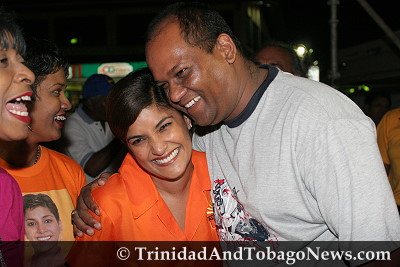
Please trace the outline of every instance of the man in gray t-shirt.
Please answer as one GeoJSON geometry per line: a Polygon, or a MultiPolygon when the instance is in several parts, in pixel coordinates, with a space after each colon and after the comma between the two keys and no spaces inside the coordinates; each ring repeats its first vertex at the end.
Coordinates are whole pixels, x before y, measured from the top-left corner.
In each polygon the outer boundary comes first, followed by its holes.
{"type": "MultiPolygon", "coordinates": [[[[177,3],[170,6],[158,15],[149,25],[146,43],[146,59],[157,83],[168,95],[174,107],[190,115],[199,126],[219,125],[202,136],[194,135],[194,148],[206,152],[210,174],[214,188],[212,194],[217,227],[221,240],[234,241],[267,241],[278,245],[280,241],[304,241],[294,250],[303,250],[308,241],[352,241],[357,240],[380,241],[400,241],[400,219],[380,157],[375,138],[375,131],[372,123],[350,99],[324,84],[291,75],[274,68],[260,68],[244,56],[239,42],[220,15],[214,11],[198,5],[177,3]]],[[[382,248],[392,251],[399,246],[395,245],[382,248]]],[[[347,245],[339,249],[355,249],[347,245]]]]}

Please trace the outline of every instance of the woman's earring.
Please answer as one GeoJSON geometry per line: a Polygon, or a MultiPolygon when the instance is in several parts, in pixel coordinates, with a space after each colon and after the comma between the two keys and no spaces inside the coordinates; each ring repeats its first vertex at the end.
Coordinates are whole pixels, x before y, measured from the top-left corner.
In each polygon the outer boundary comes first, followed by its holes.
{"type": "Polygon", "coordinates": [[[189,126],[191,130],[192,127],[192,123],[190,121],[189,126]]]}
{"type": "Polygon", "coordinates": [[[33,131],[31,127],[29,126],[31,125],[26,126],[28,127],[28,130],[32,132],[33,131]]]}

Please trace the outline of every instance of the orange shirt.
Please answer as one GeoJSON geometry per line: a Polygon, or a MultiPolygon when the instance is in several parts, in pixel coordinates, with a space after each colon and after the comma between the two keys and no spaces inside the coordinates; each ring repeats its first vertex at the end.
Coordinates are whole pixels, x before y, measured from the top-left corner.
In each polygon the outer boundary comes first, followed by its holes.
{"type": "Polygon", "coordinates": [[[18,183],[21,189],[23,195],[30,194],[38,194],[40,193],[48,195],[54,202],[57,207],[62,225],[62,230],[60,234],[59,240],[66,241],[70,241],[74,240],[73,229],[71,223],[71,213],[74,208],[81,189],[86,183],[85,175],[83,170],[77,162],[63,154],[40,145],[41,153],[39,161],[34,165],[30,167],[20,168],[15,167],[0,158],[0,166],[8,171],[15,179],[18,183]]]}
{"type": "Polygon", "coordinates": [[[384,163],[391,166],[390,167],[388,178],[394,194],[396,201],[397,205],[400,205],[400,107],[389,111],[385,114],[380,122],[377,127],[377,140],[381,155],[384,163]]]}
{"type": "Polygon", "coordinates": [[[95,218],[101,220],[102,230],[97,232],[91,237],[86,235],[82,238],[76,238],[82,241],[219,241],[213,218],[210,194],[211,186],[205,154],[201,152],[193,151],[192,160],[194,167],[186,208],[185,230],[183,232],[160,195],[149,175],[139,166],[131,155],[127,155],[119,170],[119,174],[114,174],[104,186],[95,188],[92,193],[94,199],[100,208],[101,216],[95,218]]]}

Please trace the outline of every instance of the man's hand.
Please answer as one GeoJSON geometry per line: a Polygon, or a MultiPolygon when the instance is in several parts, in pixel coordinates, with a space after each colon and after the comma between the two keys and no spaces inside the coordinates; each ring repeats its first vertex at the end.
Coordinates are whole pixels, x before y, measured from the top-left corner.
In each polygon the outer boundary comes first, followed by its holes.
{"type": "Polygon", "coordinates": [[[112,174],[110,173],[102,173],[99,178],[90,183],[81,189],[80,195],[77,200],[77,205],[76,210],[72,211],[71,218],[72,221],[74,234],[77,236],[82,237],[84,233],[90,236],[94,235],[94,228],[101,231],[101,226],[100,222],[95,219],[91,214],[88,209],[89,209],[100,217],[100,212],[98,206],[94,201],[92,197],[91,192],[95,187],[104,185],[112,174]]]}

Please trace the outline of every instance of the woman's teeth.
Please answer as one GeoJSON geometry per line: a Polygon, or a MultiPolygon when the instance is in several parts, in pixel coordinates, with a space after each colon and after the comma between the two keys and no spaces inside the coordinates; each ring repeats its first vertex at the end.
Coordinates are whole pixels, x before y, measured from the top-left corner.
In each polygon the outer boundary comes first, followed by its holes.
{"type": "Polygon", "coordinates": [[[25,96],[19,97],[15,99],[16,102],[20,102],[21,100],[26,101],[31,101],[31,97],[27,95],[25,96]]]}
{"type": "Polygon", "coordinates": [[[9,111],[10,113],[15,114],[21,116],[25,116],[25,117],[29,115],[29,112],[25,111],[10,110],[9,111]]]}
{"type": "Polygon", "coordinates": [[[66,117],[64,116],[56,116],[54,119],[58,121],[62,121],[66,120],[66,117]]]}
{"type": "Polygon", "coordinates": [[[160,164],[165,164],[169,162],[174,159],[177,155],[179,151],[179,148],[176,148],[168,157],[164,159],[160,159],[154,160],[155,163],[160,164]]]}

